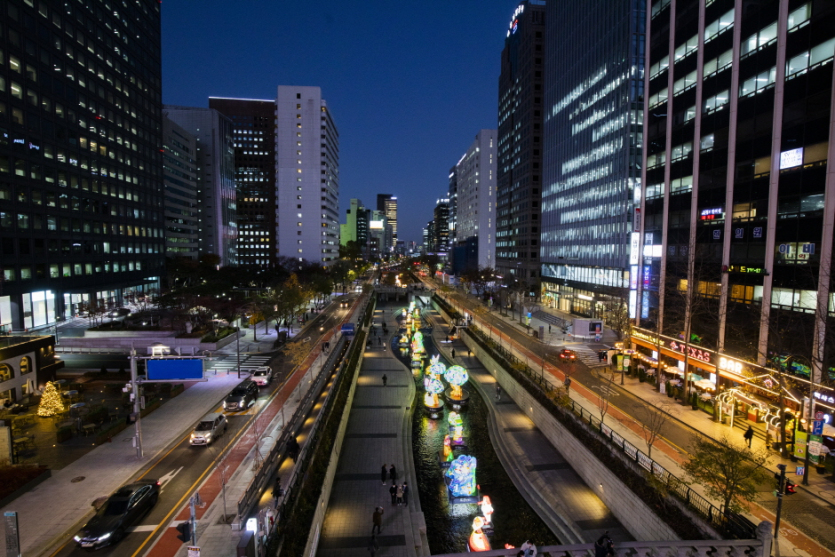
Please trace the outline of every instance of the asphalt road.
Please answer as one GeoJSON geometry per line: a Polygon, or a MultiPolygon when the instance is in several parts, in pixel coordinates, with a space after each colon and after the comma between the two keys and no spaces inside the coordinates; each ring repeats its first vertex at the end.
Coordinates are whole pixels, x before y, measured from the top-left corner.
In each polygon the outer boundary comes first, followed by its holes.
{"type": "MultiPolygon", "coordinates": [[[[268,386],[261,389],[257,402],[246,411],[227,413],[229,430],[210,446],[191,446],[189,440],[191,425],[183,432],[183,437],[170,448],[168,452],[147,467],[139,477],[157,479],[163,483],[159,502],[130,532],[125,538],[113,546],[104,548],[95,553],[100,556],[119,556],[132,555],[152,536],[163,519],[173,511],[182,507],[193,486],[204,473],[215,465],[226,448],[260,411],[274,392],[281,387],[288,372],[292,370],[293,365],[284,362],[283,352],[274,352],[269,362],[274,371],[275,380],[268,386]]],[[[314,344],[326,332],[341,323],[350,309],[341,309],[338,302],[333,302],[314,318],[303,334],[295,338],[314,344]]],[[[51,557],[89,555],[89,550],[78,547],[70,538],[51,557]]],[[[161,535],[165,530],[160,528],[155,537],[161,535]]],[[[234,504],[230,504],[229,512],[234,512],[234,504]]],[[[126,478],[125,483],[130,483],[133,479],[126,478]]],[[[353,302],[355,295],[348,299],[353,302]]],[[[219,404],[217,410],[223,410],[219,404]]]]}

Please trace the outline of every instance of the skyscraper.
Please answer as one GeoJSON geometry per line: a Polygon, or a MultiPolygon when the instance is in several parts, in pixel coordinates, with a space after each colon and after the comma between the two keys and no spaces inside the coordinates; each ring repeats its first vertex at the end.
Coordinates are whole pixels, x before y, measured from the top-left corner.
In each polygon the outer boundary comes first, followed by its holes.
{"type": "Polygon", "coordinates": [[[194,136],[197,142],[196,163],[198,169],[199,253],[218,255],[221,266],[233,266],[239,264],[237,252],[238,234],[237,197],[235,179],[235,152],[232,121],[215,109],[165,105],[164,110],[167,117],[181,126],[194,136]]]}
{"type": "Polygon", "coordinates": [[[602,317],[605,308],[628,298],[631,258],[638,255],[637,248],[630,243],[631,234],[639,229],[640,184],[643,90],[645,0],[590,0],[586,2],[548,2],[546,9],[546,56],[541,250],[543,300],[560,309],[584,316],[602,317]]]}
{"type": "Polygon", "coordinates": [[[398,237],[397,232],[397,213],[398,209],[397,198],[391,194],[377,194],[377,210],[382,211],[386,216],[388,222],[392,229],[391,233],[392,237],[392,247],[396,245],[398,237]]]}
{"type": "Polygon", "coordinates": [[[338,205],[339,201],[339,137],[335,124],[319,87],[279,86],[275,108],[276,122],[276,175],[278,230],[278,250],[280,255],[321,263],[326,265],[338,259],[339,231],[338,205]]]}
{"type": "Polygon", "coordinates": [[[232,121],[232,144],[234,156],[234,178],[236,190],[237,250],[238,264],[242,266],[267,267],[276,265],[278,259],[276,213],[276,149],[275,102],[270,100],[244,99],[209,97],[209,107],[218,111],[232,121]]]}
{"type": "MultiPolygon", "coordinates": [[[[468,257],[462,268],[495,267],[495,211],[496,189],[496,130],[483,129],[477,133],[473,142],[456,165],[456,238],[457,246],[474,245],[467,253],[474,253],[476,257],[468,257]]],[[[460,267],[459,262],[454,263],[460,267]]]]}
{"type": "Polygon", "coordinates": [[[350,241],[354,241],[357,245],[365,253],[367,247],[370,212],[359,199],[350,199],[349,209],[346,212],[346,223],[340,225],[340,244],[344,246],[350,241]]]}
{"type": "Polygon", "coordinates": [[[835,207],[835,143],[833,69],[835,50],[835,4],[823,2],[783,1],[764,2],[660,0],[652,3],[649,26],[643,210],[640,294],[634,308],[643,326],[673,335],[685,330],[699,337],[710,369],[722,365],[719,359],[738,358],[716,375],[741,383],[746,381],[742,374],[755,360],[762,366],[774,355],[773,364],[794,362],[818,383],[825,372],[835,366],[832,328],[835,309],[831,269],[835,207]]]}
{"type": "Polygon", "coordinates": [[[0,273],[0,324],[17,330],[41,327],[77,313],[86,302],[120,306],[124,300],[156,292],[164,269],[164,228],[163,205],[160,54],[160,3],[147,0],[125,3],[117,10],[106,10],[98,3],[48,1],[4,3],[3,32],[4,68],[0,93],[0,273]]]}
{"type": "Polygon", "coordinates": [[[165,193],[164,211],[166,230],[165,235],[166,257],[180,257],[197,260],[199,239],[198,232],[200,226],[198,208],[199,175],[196,161],[197,147],[196,138],[184,128],[163,115],[163,174],[165,193]]]}
{"type": "Polygon", "coordinates": [[[499,80],[499,117],[497,161],[496,232],[496,269],[502,275],[510,274],[529,286],[530,292],[539,292],[539,257],[540,223],[542,140],[544,66],[545,2],[541,0],[525,0],[518,5],[510,21],[501,58],[501,72],[499,80]]]}

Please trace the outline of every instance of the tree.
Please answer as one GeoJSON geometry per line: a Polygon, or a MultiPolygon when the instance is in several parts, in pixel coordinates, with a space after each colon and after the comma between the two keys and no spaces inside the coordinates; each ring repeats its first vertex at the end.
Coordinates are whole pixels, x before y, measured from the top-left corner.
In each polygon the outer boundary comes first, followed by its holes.
{"type": "Polygon", "coordinates": [[[636,416],[639,420],[642,428],[642,435],[647,446],[647,453],[650,458],[654,443],[662,436],[669,417],[669,405],[665,403],[656,404],[648,402],[644,402],[640,408],[636,416]]]}
{"type": "Polygon", "coordinates": [[[631,336],[632,328],[632,321],[629,316],[628,301],[625,295],[618,298],[604,303],[604,312],[606,323],[611,330],[615,332],[619,341],[623,341],[631,336]]]}
{"type": "Polygon", "coordinates": [[[753,450],[735,447],[726,436],[716,441],[699,436],[690,447],[690,459],[682,465],[690,484],[699,484],[705,486],[708,495],[723,502],[725,511],[738,512],[743,509],[744,503],[755,501],[759,484],[769,479],[769,473],[765,467],[768,460],[767,450],[753,450]]]}
{"type": "Polygon", "coordinates": [[[64,411],[64,405],[61,396],[53,382],[48,382],[42,395],[37,414],[42,417],[51,417],[64,411]]]}
{"type": "Polygon", "coordinates": [[[302,341],[300,342],[294,342],[287,345],[284,350],[285,357],[294,367],[299,365],[304,361],[311,351],[311,347],[309,343],[302,341]]]}
{"type": "Polygon", "coordinates": [[[607,368],[599,368],[593,372],[602,383],[598,388],[597,399],[597,406],[600,416],[601,424],[603,424],[609,409],[610,398],[614,392],[614,383],[615,373],[607,368]]]}

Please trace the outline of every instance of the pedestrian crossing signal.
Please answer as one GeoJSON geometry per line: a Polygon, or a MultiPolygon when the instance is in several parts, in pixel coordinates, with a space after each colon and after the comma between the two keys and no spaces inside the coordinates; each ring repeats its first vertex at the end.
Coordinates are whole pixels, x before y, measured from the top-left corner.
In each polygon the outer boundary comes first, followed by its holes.
{"type": "Polygon", "coordinates": [[[187,521],[179,524],[176,527],[179,533],[177,537],[180,540],[184,543],[191,543],[191,523],[187,521]]]}

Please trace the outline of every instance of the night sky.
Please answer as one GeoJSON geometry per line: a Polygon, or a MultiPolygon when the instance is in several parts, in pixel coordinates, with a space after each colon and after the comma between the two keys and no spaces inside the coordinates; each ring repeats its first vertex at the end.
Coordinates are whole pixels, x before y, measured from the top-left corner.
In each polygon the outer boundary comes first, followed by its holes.
{"type": "Polygon", "coordinates": [[[209,95],[274,100],[278,84],[320,86],[340,133],[340,223],[350,199],[356,197],[376,210],[376,193],[392,193],[399,198],[399,238],[421,242],[421,229],[430,218],[436,200],[447,191],[448,172],[471,143],[480,128],[497,128],[497,90],[501,53],[509,20],[519,0],[475,0],[386,2],[378,0],[363,2],[336,0],[290,2],[283,0],[190,1],[182,0],[162,3],[163,103],[207,107],[209,95]]]}

